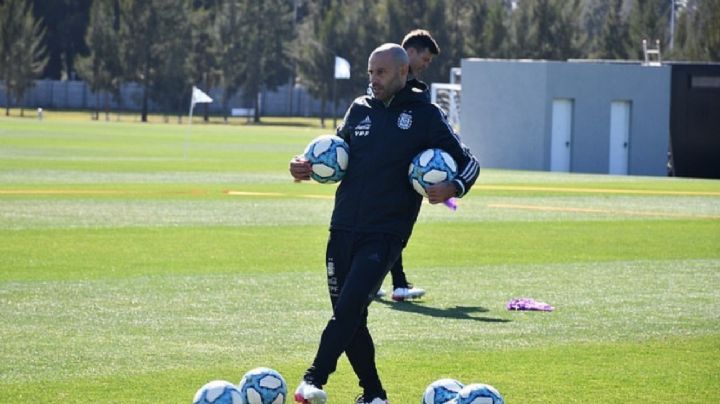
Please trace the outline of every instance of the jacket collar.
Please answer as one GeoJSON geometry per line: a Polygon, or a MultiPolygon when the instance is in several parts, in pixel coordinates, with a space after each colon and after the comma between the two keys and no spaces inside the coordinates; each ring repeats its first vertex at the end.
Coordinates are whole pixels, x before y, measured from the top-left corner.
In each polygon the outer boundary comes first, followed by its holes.
{"type": "MultiPolygon", "coordinates": [[[[418,103],[426,103],[430,101],[428,86],[424,83],[416,79],[412,79],[407,81],[405,86],[398,92],[394,95],[387,107],[398,107],[418,103]]],[[[378,99],[372,98],[371,102],[384,106],[383,102],[378,99]]]]}

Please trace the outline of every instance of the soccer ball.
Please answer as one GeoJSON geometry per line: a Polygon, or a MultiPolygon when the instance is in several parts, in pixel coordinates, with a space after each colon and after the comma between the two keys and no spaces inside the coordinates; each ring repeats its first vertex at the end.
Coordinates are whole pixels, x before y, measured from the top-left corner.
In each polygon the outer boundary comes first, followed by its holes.
{"type": "Polygon", "coordinates": [[[463,384],[455,379],[445,378],[434,381],[427,387],[424,393],[422,403],[425,404],[443,404],[447,403],[456,397],[459,391],[463,388],[463,384]]]}
{"type": "Polygon", "coordinates": [[[445,181],[450,181],[454,179],[457,174],[457,165],[453,158],[446,152],[440,149],[428,149],[423,151],[414,157],[409,167],[409,180],[415,191],[424,197],[428,197],[426,189],[431,185],[445,181]]]}
{"type": "Polygon", "coordinates": [[[451,403],[456,404],[504,404],[504,400],[501,394],[493,387],[489,385],[477,383],[478,384],[471,384],[466,386],[459,391],[456,399],[451,403]]]}
{"type": "Polygon", "coordinates": [[[337,136],[331,135],[322,135],[312,140],[305,149],[304,155],[308,159],[312,166],[311,178],[320,183],[335,183],[341,181],[347,170],[349,155],[349,147],[343,139],[337,136]]]}
{"type": "Polygon", "coordinates": [[[243,404],[240,392],[237,387],[228,381],[220,380],[216,380],[207,383],[197,391],[193,399],[193,404],[243,404]]]}
{"type": "Polygon", "coordinates": [[[239,388],[242,399],[245,404],[285,404],[287,395],[287,386],[285,381],[281,375],[276,371],[269,368],[261,367],[249,371],[245,374],[239,384],[239,388]]]}

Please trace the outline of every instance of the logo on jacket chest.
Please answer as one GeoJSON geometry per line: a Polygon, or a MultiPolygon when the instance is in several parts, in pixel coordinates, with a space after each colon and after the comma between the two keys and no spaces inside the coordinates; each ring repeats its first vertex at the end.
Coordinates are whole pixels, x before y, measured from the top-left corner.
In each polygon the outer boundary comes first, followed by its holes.
{"type": "Polygon", "coordinates": [[[354,135],[357,136],[368,136],[370,131],[372,122],[371,121],[369,116],[366,116],[354,129],[354,135]]]}
{"type": "Polygon", "coordinates": [[[411,112],[405,111],[404,111],[399,115],[397,123],[398,128],[405,130],[409,129],[411,127],[412,123],[412,117],[411,112]]]}

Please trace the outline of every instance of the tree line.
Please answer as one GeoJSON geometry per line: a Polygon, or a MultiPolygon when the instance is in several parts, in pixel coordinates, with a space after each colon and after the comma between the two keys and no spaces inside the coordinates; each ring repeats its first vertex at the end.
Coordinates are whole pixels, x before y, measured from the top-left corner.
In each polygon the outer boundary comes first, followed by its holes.
{"type": "Polygon", "coordinates": [[[227,112],[229,99],[241,90],[250,105],[257,104],[258,91],[301,82],[324,105],[332,99],[334,56],[344,57],[351,63],[351,79],[337,81],[337,96],[348,99],[365,91],[367,55],[381,42],[399,42],[411,28],[429,29],[440,45],[442,51],[422,78],[426,81],[447,81],[450,68],[459,66],[462,57],[553,59],[643,59],[642,41],[660,42],[664,60],[720,61],[720,0],[263,0],[0,0],[0,78],[10,99],[17,104],[36,78],[83,79],[96,94],[104,94],[104,105],[109,105],[109,97],[119,98],[121,83],[135,82],[142,86],[142,120],[147,121],[148,101],[155,101],[167,114],[184,112],[192,86],[222,89],[221,102],[227,112]]]}

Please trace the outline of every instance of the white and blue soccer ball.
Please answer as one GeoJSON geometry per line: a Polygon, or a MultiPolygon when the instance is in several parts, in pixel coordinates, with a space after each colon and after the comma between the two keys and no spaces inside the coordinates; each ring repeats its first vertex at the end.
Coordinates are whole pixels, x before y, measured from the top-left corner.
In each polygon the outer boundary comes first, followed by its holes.
{"type": "Polygon", "coordinates": [[[426,190],[431,185],[445,181],[452,181],[457,174],[457,164],[450,154],[440,149],[435,148],[425,150],[414,157],[409,167],[409,180],[415,191],[424,197],[428,196],[426,190]]]}
{"type": "Polygon", "coordinates": [[[487,384],[476,383],[467,385],[459,391],[455,401],[452,401],[453,404],[504,404],[504,399],[497,389],[487,384]]]}
{"type": "Polygon", "coordinates": [[[285,404],[287,395],[287,385],[280,373],[272,369],[264,367],[260,367],[249,371],[244,375],[238,386],[244,404],[285,404]]]}
{"type": "Polygon", "coordinates": [[[237,387],[228,381],[220,380],[215,380],[203,385],[195,394],[193,400],[193,404],[243,404],[240,391],[237,387]]]}
{"type": "Polygon", "coordinates": [[[464,387],[462,383],[454,379],[448,378],[444,378],[432,382],[426,389],[423,395],[422,404],[444,404],[449,402],[457,397],[459,391],[464,387]]]}
{"type": "Polygon", "coordinates": [[[349,147],[343,139],[334,135],[322,135],[312,140],[305,149],[304,155],[308,159],[312,166],[311,178],[320,183],[336,183],[342,180],[347,170],[349,157],[349,147]]]}

